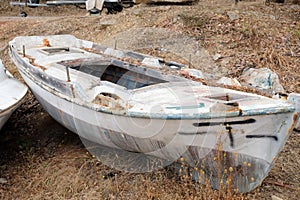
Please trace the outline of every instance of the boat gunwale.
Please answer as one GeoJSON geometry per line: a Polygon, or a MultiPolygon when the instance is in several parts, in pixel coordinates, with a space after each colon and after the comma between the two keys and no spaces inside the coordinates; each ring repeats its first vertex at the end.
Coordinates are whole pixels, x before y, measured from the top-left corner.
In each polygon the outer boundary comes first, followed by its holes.
{"type": "MultiPolygon", "coordinates": [[[[264,109],[264,110],[260,109],[260,110],[257,109],[253,112],[248,112],[252,110],[247,111],[243,110],[242,115],[239,111],[233,112],[226,112],[227,114],[226,116],[222,115],[223,116],[213,115],[210,113],[197,113],[192,115],[188,114],[150,114],[142,112],[130,111],[132,112],[122,112],[125,114],[120,114],[119,112],[115,112],[109,108],[101,107],[98,108],[91,105],[96,105],[93,103],[82,103],[82,101],[76,101],[76,99],[68,96],[60,92],[56,89],[49,86],[41,82],[37,81],[34,75],[29,76],[29,70],[26,70],[22,63],[17,60],[17,56],[21,60],[29,67],[36,70],[36,67],[29,62],[26,62],[20,55],[14,44],[15,44],[15,39],[9,42],[11,54],[15,61],[19,63],[24,69],[24,70],[17,66],[22,72],[36,84],[51,93],[72,103],[92,109],[98,112],[102,112],[110,114],[123,116],[128,117],[160,119],[213,119],[222,118],[241,117],[260,115],[280,114],[281,113],[294,112],[296,108],[292,105],[282,106],[277,109],[273,107],[268,110],[264,109]],[[14,55],[12,54],[14,51],[14,55]],[[54,92],[50,91],[56,91],[54,92]]],[[[72,84],[66,81],[65,83],[72,91],[72,84]]],[[[94,45],[98,45],[102,47],[101,45],[95,43],[91,43],[94,45]]],[[[80,41],[86,41],[77,38],[73,37],[80,41]]],[[[49,75],[47,75],[54,79],[58,79],[49,75]]],[[[23,37],[25,36],[20,36],[23,37]]],[[[139,90],[141,89],[136,89],[139,90]]]]}
{"type": "MultiPolygon", "coordinates": [[[[277,110],[272,109],[268,110],[264,110],[263,112],[253,112],[246,114],[244,114],[248,112],[243,111],[243,114],[241,115],[237,112],[231,112],[231,115],[221,116],[215,116],[210,114],[210,113],[205,115],[201,114],[193,115],[167,114],[145,115],[145,113],[139,112],[126,112],[123,114],[118,113],[114,113],[113,111],[108,108],[101,107],[97,108],[95,107],[93,103],[86,104],[81,101],[77,101],[70,97],[66,95],[61,93],[53,88],[52,88],[48,86],[42,82],[36,80],[33,75],[29,74],[26,70],[21,69],[22,73],[32,80],[33,82],[45,90],[46,90],[52,94],[64,99],[65,100],[69,101],[70,103],[74,103],[80,106],[95,110],[95,111],[100,112],[127,117],[145,118],[158,119],[193,119],[197,120],[202,119],[213,119],[224,118],[241,117],[261,115],[279,114],[284,113],[290,112],[294,112],[295,110],[294,106],[290,105],[277,110]],[[51,92],[54,90],[56,92],[51,92]]],[[[33,66],[32,66],[29,62],[30,67],[35,67],[33,66]]],[[[67,84],[71,86],[71,85],[72,84],[68,83],[67,84]]],[[[18,67],[20,70],[19,66],[18,67]]]]}

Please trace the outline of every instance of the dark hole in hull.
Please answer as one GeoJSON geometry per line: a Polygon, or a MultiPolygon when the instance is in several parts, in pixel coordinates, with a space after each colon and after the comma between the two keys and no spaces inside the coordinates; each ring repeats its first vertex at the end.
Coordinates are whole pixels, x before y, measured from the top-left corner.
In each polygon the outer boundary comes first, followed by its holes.
{"type": "Polygon", "coordinates": [[[236,121],[222,122],[207,122],[197,123],[193,123],[194,126],[197,127],[209,126],[224,125],[233,125],[246,124],[255,123],[256,121],[255,119],[251,118],[249,119],[236,121]]]}

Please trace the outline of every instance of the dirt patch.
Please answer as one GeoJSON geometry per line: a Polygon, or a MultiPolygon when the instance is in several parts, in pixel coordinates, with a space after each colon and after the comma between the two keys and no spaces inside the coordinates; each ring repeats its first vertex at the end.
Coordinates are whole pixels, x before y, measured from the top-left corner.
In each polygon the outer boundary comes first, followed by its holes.
{"type": "MultiPolygon", "coordinates": [[[[141,4],[125,10],[115,15],[106,15],[104,11],[100,16],[86,16],[86,11],[73,6],[67,6],[43,8],[26,8],[10,7],[7,1],[1,2],[0,11],[0,48],[4,49],[0,54],[4,64],[15,76],[21,79],[19,74],[9,58],[8,51],[5,47],[10,40],[19,35],[33,35],[72,34],[79,38],[110,45],[114,45],[113,38],[124,38],[116,46],[137,50],[144,53],[152,52],[156,55],[165,55],[166,59],[174,58],[188,60],[189,51],[196,52],[199,47],[204,48],[210,57],[218,53],[223,57],[214,63],[219,69],[224,69],[228,76],[239,77],[243,69],[247,67],[267,67],[275,71],[279,76],[281,83],[288,92],[300,92],[300,75],[299,71],[300,55],[300,33],[299,10],[295,4],[287,4],[281,5],[272,3],[267,7],[263,1],[252,2],[246,1],[234,6],[229,1],[224,3],[203,0],[193,5],[165,5],[157,6],[141,4]],[[21,10],[27,12],[28,17],[24,18],[18,17],[21,10]],[[228,16],[228,11],[234,12],[237,18],[233,20],[228,16]],[[197,44],[196,48],[181,49],[185,42],[187,47],[197,44]],[[162,30],[163,34],[159,37],[155,29],[162,30]],[[141,30],[151,30],[142,35],[141,30]],[[136,42],[147,38],[147,42],[136,42]],[[177,42],[182,45],[176,46],[177,42]]],[[[300,160],[299,133],[293,132],[271,171],[260,187],[246,195],[235,195],[230,193],[214,191],[205,186],[192,184],[188,179],[176,178],[167,170],[143,174],[128,174],[111,169],[102,164],[90,155],[83,146],[79,137],[64,128],[52,119],[41,107],[30,92],[25,102],[14,114],[2,130],[0,136],[0,176],[6,179],[8,183],[0,184],[0,199],[113,199],[117,198],[130,199],[216,199],[220,197],[226,198],[269,199],[273,195],[286,199],[297,199],[300,195],[300,160]]],[[[200,69],[206,67],[201,65],[200,69]]]]}

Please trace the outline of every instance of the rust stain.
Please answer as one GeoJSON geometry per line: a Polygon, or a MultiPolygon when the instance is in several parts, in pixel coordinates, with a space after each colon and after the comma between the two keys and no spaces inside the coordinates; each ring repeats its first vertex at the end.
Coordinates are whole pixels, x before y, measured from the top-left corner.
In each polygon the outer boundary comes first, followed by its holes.
{"type": "Polygon", "coordinates": [[[51,45],[48,39],[46,38],[44,39],[43,40],[43,46],[50,47],[51,47],[51,45]]]}
{"type": "Polygon", "coordinates": [[[41,69],[44,71],[46,70],[46,67],[39,65],[38,66],[35,62],[35,59],[27,55],[24,56],[29,59],[30,64],[32,64],[32,65],[41,69]]]}
{"type": "Polygon", "coordinates": [[[125,106],[124,108],[119,101],[121,99],[118,96],[114,95],[99,94],[100,95],[97,95],[93,101],[93,103],[101,105],[105,107],[108,107],[112,109],[119,110],[125,110],[125,106]]]}
{"type": "MultiPolygon", "coordinates": [[[[240,108],[238,103],[236,102],[232,102],[234,103],[226,103],[224,104],[230,108],[226,109],[226,112],[239,112],[241,115],[242,110],[240,108]]],[[[227,94],[226,97],[227,98],[229,98],[227,94]]]]}
{"type": "Polygon", "coordinates": [[[235,108],[231,108],[224,111],[227,112],[229,113],[239,111],[239,109],[235,108]]]}
{"type": "Polygon", "coordinates": [[[287,134],[292,131],[296,124],[298,119],[298,115],[299,117],[298,113],[295,113],[293,116],[293,120],[291,125],[287,132],[287,134]]]}
{"type": "Polygon", "coordinates": [[[109,105],[110,98],[102,95],[97,95],[93,101],[94,104],[98,104],[104,106],[104,107],[108,107],[109,105]]]}
{"type": "Polygon", "coordinates": [[[38,65],[34,63],[30,63],[33,65],[36,67],[37,67],[43,70],[44,72],[46,69],[46,67],[39,65],[38,65]]]}
{"type": "Polygon", "coordinates": [[[120,112],[124,114],[124,112],[128,109],[132,107],[128,104],[123,102],[121,98],[116,95],[107,93],[100,93],[102,94],[98,94],[92,102],[92,103],[97,104],[110,109],[110,111],[118,113],[120,113],[120,112]]]}
{"type": "Polygon", "coordinates": [[[190,75],[188,71],[183,69],[183,70],[178,71],[178,75],[179,75],[185,78],[198,82],[202,83],[204,85],[208,85],[208,84],[205,79],[201,78],[197,78],[193,76],[190,75]]]}
{"type": "Polygon", "coordinates": [[[227,108],[226,112],[237,112],[241,113],[243,111],[238,107],[233,107],[228,109],[227,108]]]}
{"type": "Polygon", "coordinates": [[[66,124],[65,121],[63,113],[61,109],[58,109],[58,112],[60,116],[63,123],[64,124],[66,124]]]}
{"type": "Polygon", "coordinates": [[[297,121],[298,117],[298,113],[295,113],[293,117],[293,125],[295,125],[297,121]]]}
{"type": "Polygon", "coordinates": [[[297,113],[296,112],[293,116],[292,128],[293,127],[296,125],[298,118],[299,114],[297,113]]]}

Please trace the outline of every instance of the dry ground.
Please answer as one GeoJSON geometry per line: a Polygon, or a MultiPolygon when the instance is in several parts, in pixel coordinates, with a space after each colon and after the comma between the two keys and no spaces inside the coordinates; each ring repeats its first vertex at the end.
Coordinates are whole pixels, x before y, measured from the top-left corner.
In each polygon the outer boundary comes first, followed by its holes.
{"type": "MultiPolygon", "coordinates": [[[[269,67],[279,75],[280,80],[287,92],[300,92],[300,74],[299,70],[300,56],[300,9],[299,5],[289,3],[282,5],[271,3],[268,7],[261,1],[241,2],[235,7],[229,2],[203,0],[193,5],[150,5],[140,4],[114,15],[106,15],[104,11],[101,16],[86,16],[86,11],[72,6],[68,6],[45,8],[26,8],[10,7],[7,2],[2,0],[0,4],[0,50],[4,49],[0,54],[4,64],[16,77],[21,78],[9,58],[6,44],[16,36],[23,35],[72,34],[80,38],[98,42],[104,42],[112,39],[116,35],[133,28],[164,28],[170,31],[186,35],[192,38],[208,51],[211,56],[220,53],[223,57],[215,63],[224,75],[238,77],[245,67],[269,67]],[[238,14],[238,19],[230,20],[228,16],[228,10],[238,14]],[[19,11],[27,11],[28,18],[18,17],[19,11]]],[[[42,109],[30,92],[24,103],[13,115],[9,121],[1,131],[0,140],[0,176],[6,179],[8,183],[0,183],[0,199],[194,199],[215,199],[219,198],[228,199],[271,199],[272,194],[284,199],[297,199],[300,195],[300,138],[299,133],[293,132],[271,171],[260,187],[249,193],[243,195],[239,194],[235,195],[227,191],[220,192],[212,190],[207,186],[194,184],[185,179],[181,180],[175,177],[167,170],[161,170],[156,172],[141,174],[130,174],[119,172],[104,165],[91,156],[84,147],[78,137],[58,124],[42,109]]],[[[151,45],[142,50],[159,55],[156,45],[151,45]]],[[[204,71],[210,74],[212,69],[208,67],[204,71]]],[[[176,49],[168,50],[176,55],[176,49]]],[[[168,59],[169,53],[163,56],[168,59]]],[[[145,35],[145,39],[150,36],[145,35]]]]}

